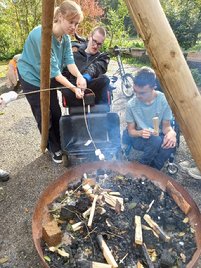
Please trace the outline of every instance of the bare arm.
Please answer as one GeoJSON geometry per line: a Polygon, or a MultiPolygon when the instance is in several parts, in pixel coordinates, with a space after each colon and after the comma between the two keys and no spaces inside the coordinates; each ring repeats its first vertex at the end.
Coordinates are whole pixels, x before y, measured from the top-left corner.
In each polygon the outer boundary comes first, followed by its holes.
{"type": "Polygon", "coordinates": [[[166,149],[170,148],[174,148],[176,145],[176,133],[171,126],[171,125],[169,120],[164,120],[166,121],[162,121],[162,129],[164,134],[164,138],[163,142],[162,147],[166,149]]]}
{"type": "Polygon", "coordinates": [[[146,129],[138,130],[136,130],[136,126],[135,123],[127,123],[128,132],[130,136],[135,137],[141,137],[147,139],[149,138],[151,134],[150,130],[146,129]]]}

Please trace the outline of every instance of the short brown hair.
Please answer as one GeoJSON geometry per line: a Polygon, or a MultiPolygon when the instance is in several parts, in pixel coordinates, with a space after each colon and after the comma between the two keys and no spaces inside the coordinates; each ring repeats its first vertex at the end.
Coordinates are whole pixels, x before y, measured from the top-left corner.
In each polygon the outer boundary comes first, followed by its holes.
{"type": "Polygon", "coordinates": [[[106,37],[106,32],[105,28],[101,26],[99,26],[95,27],[93,30],[92,28],[91,35],[92,35],[96,32],[98,32],[105,37],[106,37]]]}

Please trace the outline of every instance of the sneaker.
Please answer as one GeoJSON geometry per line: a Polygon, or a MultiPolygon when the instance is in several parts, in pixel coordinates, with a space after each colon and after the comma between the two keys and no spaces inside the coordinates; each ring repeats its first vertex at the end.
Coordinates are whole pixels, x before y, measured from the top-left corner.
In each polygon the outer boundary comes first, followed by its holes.
{"type": "Polygon", "coordinates": [[[63,162],[62,157],[62,151],[58,151],[54,153],[52,153],[52,159],[55,163],[59,164],[63,162]]]}
{"type": "Polygon", "coordinates": [[[182,161],[184,162],[180,162],[179,165],[182,171],[188,171],[191,167],[191,163],[188,161],[182,161]]]}
{"type": "Polygon", "coordinates": [[[193,178],[199,180],[201,180],[201,173],[197,167],[193,167],[193,168],[188,169],[188,174],[193,178]]]}

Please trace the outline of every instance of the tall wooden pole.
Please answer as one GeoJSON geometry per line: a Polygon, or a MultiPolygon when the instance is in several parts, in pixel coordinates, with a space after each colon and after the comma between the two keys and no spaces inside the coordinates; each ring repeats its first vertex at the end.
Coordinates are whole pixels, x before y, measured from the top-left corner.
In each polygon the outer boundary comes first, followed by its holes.
{"type": "Polygon", "coordinates": [[[188,145],[194,159],[199,169],[201,170],[201,97],[192,76],[188,66],[181,50],[174,34],[168,22],[161,6],[159,0],[125,0],[132,19],[137,30],[144,42],[153,67],[162,85],[168,101],[182,130],[182,132],[188,145]]]}
{"type": "MultiPolygon", "coordinates": [[[[55,0],[43,0],[42,5],[42,31],[41,54],[41,69],[40,78],[41,82],[40,89],[50,88],[50,57],[51,49],[52,27],[53,23],[54,5],[55,0]]],[[[49,133],[49,113],[50,113],[49,109],[50,105],[50,91],[46,91],[44,92],[40,92],[40,98],[41,110],[42,122],[41,145],[41,149],[43,153],[44,153],[47,146],[48,137],[49,133]]]]}

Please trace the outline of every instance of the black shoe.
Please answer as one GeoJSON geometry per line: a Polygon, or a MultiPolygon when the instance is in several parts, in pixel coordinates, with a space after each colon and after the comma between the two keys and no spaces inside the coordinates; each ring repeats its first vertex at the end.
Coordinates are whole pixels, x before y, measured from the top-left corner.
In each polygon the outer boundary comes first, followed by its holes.
{"type": "Polygon", "coordinates": [[[59,152],[52,153],[52,159],[55,163],[59,164],[63,162],[62,157],[62,152],[61,151],[57,151],[59,152]]]}
{"type": "Polygon", "coordinates": [[[9,173],[1,169],[0,170],[0,182],[5,182],[9,180],[9,173]]]}

